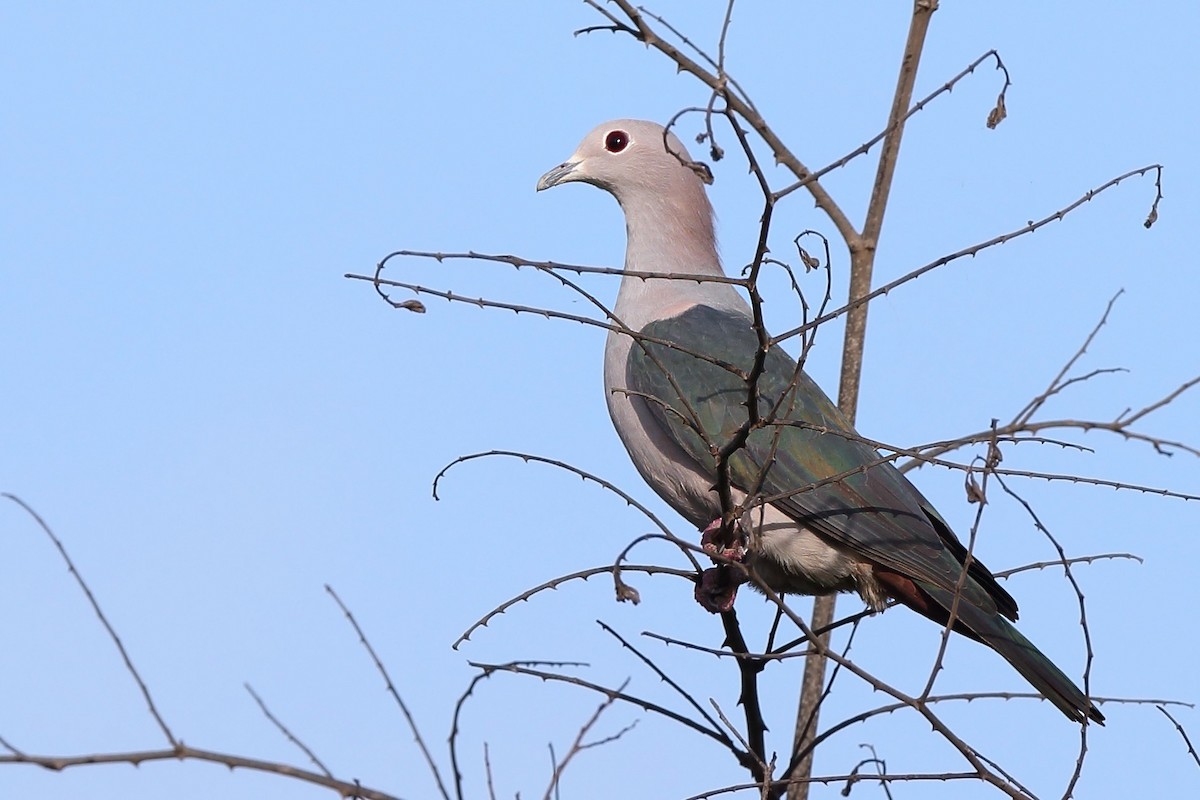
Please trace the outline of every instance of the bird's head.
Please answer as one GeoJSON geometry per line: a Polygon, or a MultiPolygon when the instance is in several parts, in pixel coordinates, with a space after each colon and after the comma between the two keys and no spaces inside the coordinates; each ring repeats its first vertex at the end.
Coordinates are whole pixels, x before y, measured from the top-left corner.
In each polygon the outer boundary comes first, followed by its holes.
{"type": "Polygon", "coordinates": [[[702,183],[712,183],[706,165],[693,161],[681,141],[673,134],[654,122],[625,119],[605,123],[592,130],[583,140],[569,159],[544,174],[537,183],[538,191],[569,182],[586,182],[612,193],[623,205],[635,196],[703,193],[702,183]]]}
{"type": "MultiPolygon", "coordinates": [[[[715,241],[712,208],[705,191],[705,183],[712,183],[707,166],[693,161],[681,141],[663,126],[647,121],[620,119],[600,125],[587,134],[570,158],[541,177],[537,184],[538,191],[569,182],[588,182],[614,195],[625,213],[627,236],[626,269],[722,274],[715,241]]],[[[678,291],[678,284],[671,284],[672,291],[678,291]]]]}

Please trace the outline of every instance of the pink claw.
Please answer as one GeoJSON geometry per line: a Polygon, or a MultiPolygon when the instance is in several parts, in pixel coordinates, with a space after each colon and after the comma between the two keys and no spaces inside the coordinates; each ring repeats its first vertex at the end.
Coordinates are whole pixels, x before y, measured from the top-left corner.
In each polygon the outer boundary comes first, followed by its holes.
{"type": "MultiPolygon", "coordinates": [[[[738,571],[722,564],[703,571],[695,590],[695,596],[698,603],[711,613],[721,613],[731,610],[736,599],[737,587],[743,580],[738,571]]],[[[719,516],[703,529],[701,539],[702,550],[711,557],[718,557],[739,563],[745,558],[745,548],[736,538],[732,546],[728,546],[721,535],[722,527],[722,520],[719,516]]]]}
{"type": "Polygon", "coordinates": [[[719,555],[724,558],[733,561],[741,562],[745,554],[745,548],[736,540],[732,547],[726,547],[721,537],[722,522],[721,518],[716,518],[702,531],[701,542],[702,550],[709,555],[719,555]]]}
{"type": "Polygon", "coordinates": [[[695,589],[695,598],[700,605],[711,613],[722,613],[732,609],[736,598],[738,583],[727,567],[715,567],[703,571],[700,580],[695,589]]]}

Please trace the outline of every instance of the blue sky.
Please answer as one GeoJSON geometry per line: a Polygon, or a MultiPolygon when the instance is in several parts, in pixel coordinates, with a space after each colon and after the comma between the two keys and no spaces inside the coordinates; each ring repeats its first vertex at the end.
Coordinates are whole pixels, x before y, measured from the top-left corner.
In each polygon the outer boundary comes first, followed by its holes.
{"type": "MultiPolygon", "coordinates": [[[[586,186],[535,195],[533,183],[599,121],[626,116],[663,120],[708,95],[659,56],[620,36],[570,34],[599,20],[584,4],[429,4],[11,4],[0,13],[0,186],[0,488],[31,503],[61,536],[125,642],[174,732],[191,745],[304,764],[241,688],[247,681],[334,772],[403,797],[432,797],[433,784],[379,678],[322,586],[329,582],[358,615],[443,764],[452,707],[474,672],[467,662],[535,658],[589,662],[580,674],[679,706],[668,690],[594,623],[600,618],[633,640],[645,629],[717,647],[722,632],[677,578],[635,578],[643,604],[616,605],[606,578],[574,583],[518,606],[455,652],[449,645],[486,610],[542,580],[608,562],[649,524],[615,497],[555,470],[508,460],[477,461],[452,471],[435,503],[430,480],[456,455],[502,447],[564,460],[616,482],[692,535],[639,481],[607,420],[600,383],[601,333],[585,326],[431,300],[424,316],[389,310],[365,284],[344,279],[397,248],[518,253],[526,257],[619,267],[625,238],[617,204],[586,186]]],[[[1054,402],[1047,416],[1108,418],[1158,399],[1200,371],[1194,232],[1200,209],[1194,6],[1029,3],[997,9],[949,3],[935,16],[916,91],[927,94],[991,47],[1012,71],[1008,119],[994,132],[983,127],[1001,81],[988,65],[910,121],[877,264],[879,282],[1058,209],[1113,176],[1155,161],[1166,165],[1159,223],[1144,230],[1153,181],[1132,180],[1039,233],[937,271],[872,305],[859,425],[865,436],[906,445],[945,438],[1012,417],[1076,349],[1116,291],[1126,291],[1079,368],[1126,367],[1054,402]]],[[[1093,690],[1100,695],[1200,700],[1192,653],[1200,504],[1080,486],[1016,483],[1071,554],[1130,551],[1146,558],[1080,567],[1094,646],[1093,690]]],[[[132,681],[49,542],[14,504],[1,505],[0,735],[27,752],[69,754],[163,746],[132,681]]],[[[882,128],[906,24],[903,9],[772,8],[738,5],[729,42],[729,68],[800,157],[815,168],[841,156],[882,128]]],[[[548,741],[561,753],[598,700],[577,689],[498,675],[468,703],[460,752],[469,794],[483,797],[482,745],[488,743],[498,796],[541,796],[549,774],[548,741]]],[[[680,797],[745,779],[734,761],[704,740],[633,708],[612,709],[600,733],[639,723],[618,742],[583,754],[566,774],[562,796],[680,797]]],[[[0,767],[3,796],[232,798],[330,796],[289,781],[193,763],[46,770],[0,767]]],[[[1194,794],[1200,774],[1171,725],[1152,707],[1108,706],[1109,727],[1091,731],[1081,797],[1194,794]]],[[[1045,703],[988,701],[943,708],[948,722],[1042,796],[1058,796],[1073,766],[1078,733],[1045,703]]],[[[1092,475],[1196,493],[1200,463],[1092,432],[1093,456],[1039,448],[1007,452],[1006,467],[1092,475]]],[[[895,773],[964,768],[913,713],[847,730],[819,755],[819,773],[846,773],[872,743],[895,773]]],[[[477,295],[582,314],[586,305],[543,276],[496,265],[396,263],[390,276],[477,295]]],[[[863,625],[850,656],[905,691],[920,691],[938,645],[938,628],[897,610],[863,625]]],[[[1009,581],[1022,607],[1022,630],[1073,675],[1085,659],[1073,593],[1049,570],[1009,581]]],[[[759,207],[742,162],[718,163],[712,195],[728,266],[751,257],[759,207]]],[[[1054,554],[1015,503],[994,496],[978,552],[996,570],[1054,554]]],[[[697,694],[736,716],[737,678],[727,664],[641,639],[639,646],[697,694]]],[[[983,647],[955,641],[937,686],[946,691],[1026,690],[1019,677],[983,647]]],[[[800,668],[793,662],[767,670],[763,690],[775,749],[786,750],[800,668]]],[[[959,475],[922,469],[915,480],[961,533],[971,525],[959,475]]],[[[723,5],[676,2],[653,6],[699,43],[715,45],[723,5]]],[[[861,159],[824,182],[856,220],[865,208],[874,160],[861,159]]],[[[1146,431],[1198,443],[1196,394],[1149,417],[1146,431]]],[[[833,229],[805,197],[778,209],[775,252],[802,228],[833,229]]],[[[828,389],[836,385],[841,329],[822,329],[809,371],[828,389]]],[[[829,723],[885,700],[846,679],[825,714],[829,723]]],[[[898,796],[991,797],[984,788],[939,784],[896,790],[898,796]]],[[[748,592],[738,602],[743,623],[761,641],[771,610],[748,592]]],[[[777,330],[796,324],[794,304],[779,281],[767,317],[777,330]]],[[[680,565],[667,548],[645,545],[636,560],[680,565]]],[[[593,276],[584,285],[611,300],[616,282],[593,276]]],[[[1200,738],[1196,711],[1174,712],[1200,738]]]]}

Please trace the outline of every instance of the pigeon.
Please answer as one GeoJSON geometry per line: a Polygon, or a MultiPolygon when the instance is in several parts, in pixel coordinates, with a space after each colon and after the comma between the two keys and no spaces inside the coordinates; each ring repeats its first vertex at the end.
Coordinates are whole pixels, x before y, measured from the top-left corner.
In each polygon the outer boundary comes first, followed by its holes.
{"type": "Polygon", "coordinates": [[[695,598],[712,613],[729,611],[746,573],[778,594],[818,595],[854,591],[872,610],[882,610],[893,600],[944,626],[951,623],[955,632],[993,648],[1071,721],[1104,723],[1104,716],[1081,689],[1009,623],[1018,619],[1018,604],[962,543],[917,487],[860,437],[826,394],[782,347],[759,338],[749,305],[723,271],[717,249],[713,211],[705,190],[707,173],[672,132],[653,122],[624,119],[601,124],[587,135],[569,159],[544,174],[536,184],[539,191],[570,182],[589,183],[613,195],[624,212],[627,236],[626,259],[604,352],[604,386],[611,419],[640,476],[668,504],[701,532],[701,546],[721,564],[698,578],[695,598]],[[721,503],[722,475],[727,476],[728,504],[721,503]]]}

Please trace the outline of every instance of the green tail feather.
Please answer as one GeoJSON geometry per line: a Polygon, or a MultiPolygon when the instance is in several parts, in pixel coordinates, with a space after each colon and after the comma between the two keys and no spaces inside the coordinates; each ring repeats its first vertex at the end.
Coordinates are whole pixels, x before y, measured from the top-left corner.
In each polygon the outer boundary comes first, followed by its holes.
{"type": "MultiPolygon", "coordinates": [[[[997,614],[984,611],[961,599],[955,612],[960,622],[982,641],[1001,655],[1034,687],[1069,718],[1077,723],[1089,719],[1103,726],[1104,716],[1077,685],[1013,626],[997,614]]],[[[921,588],[940,604],[949,609],[953,600],[953,593],[921,582],[921,588]]]]}

